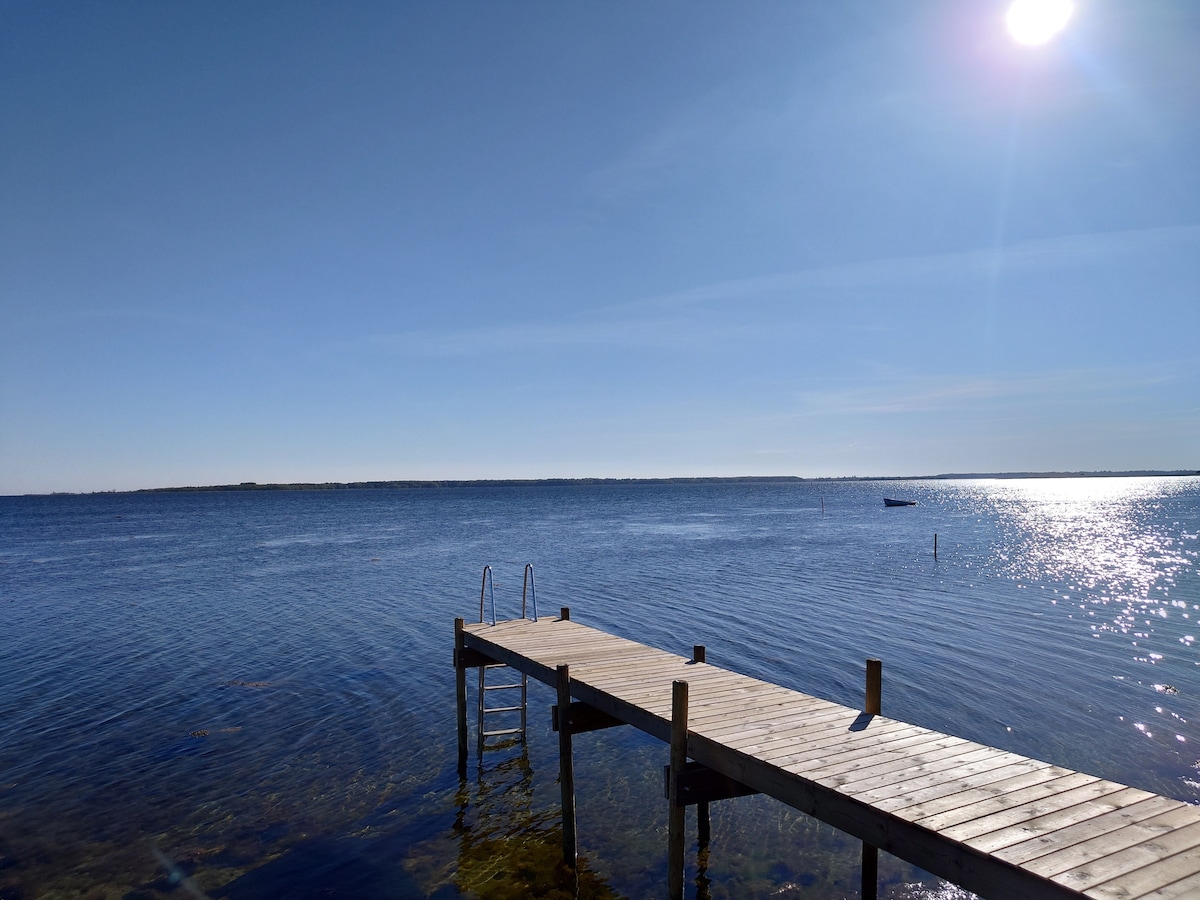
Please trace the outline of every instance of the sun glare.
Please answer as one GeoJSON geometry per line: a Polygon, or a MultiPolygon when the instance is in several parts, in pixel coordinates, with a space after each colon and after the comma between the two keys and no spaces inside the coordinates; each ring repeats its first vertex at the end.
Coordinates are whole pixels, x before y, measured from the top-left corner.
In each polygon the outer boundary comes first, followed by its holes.
{"type": "Polygon", "coordinates": [[[1066,25],[1074,10],[1074,4],[1069,0],[1014,0],[1010,7],[1006,16],[1007,27],[1012,37],[1019,43],[1030,45],[1044,44],[1056,36],[1066,25]]]}

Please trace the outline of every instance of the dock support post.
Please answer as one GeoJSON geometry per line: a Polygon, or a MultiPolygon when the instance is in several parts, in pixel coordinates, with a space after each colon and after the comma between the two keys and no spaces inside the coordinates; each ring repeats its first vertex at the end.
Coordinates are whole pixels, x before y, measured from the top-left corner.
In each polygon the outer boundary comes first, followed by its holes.
{"type": "Polygon", "coordinates": [[[571,730],[566,725],[566,714],[571,702],[569,665],[561,664],[556,667],[557,679],[557,699],[561,717],[561,725],[559,729],[560,781],[562,812],[563,857],[564,864],[574,871],[577,860],[577,841],[571,730]]]}
{"type": "Polygon", "coordinates": [[[670,900],[682,900],[684,891],[685,807],[679,802],[678,791],[679,778],[686,764],[687,750],[688,682],[676,680],[672,684],[672,705],[669,796],[668,875],[668,893],[670,900]]]}
{"type": "MultiPolygon", "coordinates": [[[[709,802],[705,800],[697,803],[696,807],[697,811],[698,844],[701,849],[707,848],[711,839],[711,824],[709,802]]],[[[693,662],[703,664],[706,660],[706,649],[704,645],[694,645],[693,652],[693,662]]]]}
{"type": "Polygon", "coordinates": [[[881,660],[872,658],[866,661],[866,679],[864,712],[870,715],[881,715],[881,675],[882,665],[881,660]]]}
{"type": "MultiPolygon", "coordinates": [[[[863,841],[862,850],[861,877],[861,897],[865,900],[874,900],[877,896],[878,874],[878,848],[863,841]]],[[[864,712],[870,715],[881,715],[881,675],[882,665],[881,660],[872,658],[866,661],[866,676],[864,712]]]]}
{"type": "Polygon", "coordinates": [[[464,618],[455,618],[455,648],[454,655],[457,707],[456,711],[458,746],[458,772],[460,778],[466,778],[468,749],[466,669],[462,662],[464,646],[464,618]]]}
{"type": "Polygon", "coordinates": [[[864,842],[862,850],[862,879],[861,894],[862,900],[874,900],[877,896],[878,872],[878,848],[864,842]]]}

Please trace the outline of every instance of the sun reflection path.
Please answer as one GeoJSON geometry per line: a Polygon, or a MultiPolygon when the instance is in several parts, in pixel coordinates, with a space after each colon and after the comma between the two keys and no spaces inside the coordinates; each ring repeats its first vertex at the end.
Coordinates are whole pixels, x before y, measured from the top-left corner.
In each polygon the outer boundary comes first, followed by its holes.
{"type": "MultiPolygon", "coordinates": [[[[1012,481],[992,493],[1005,537],[1003,556],[1010,575],[1019,579],[1048,579],[1066,586],[1055,602],[1076,606],[1087,616],[1102,619],[1093,625],[1093,630],[1130,636],[1135,647],[1167,620],[1191,623],[1200,613],[1200,598],[1170,596],[1182,571],[1194,567],[1197,556],[1195,536],[1165,528],[1160,513],[1173,488],[1183,489],[1187,482],[1158,479],[1072,478],[1012,481]]],[[[1177,642],[1189,648],[1196,638],[1182,633],[1177,642]]],[[[1145,652],[1148,662],[1162,655],[1145,652]]]]}
{"type": "MultiPolygon", "coordinates": [[[[1111,478],[1031,479],[991,482],[976,499],[990,506],[1002,538],[991,560],[998,574],[1024,584],[1041,584],[1052,592],[1050,603],[1066,610],[1067,618],[1082,622],[1095,638],[1127,641],[1133,666],[1153,666],[1161,671],[1137,680],[1172,702],[1179,702],[1177,684],[1200,680],[1194,644],[1200,629],[1200,581],[1197,577],[1200,543],[1195,515],[1195,478],[1111,478]]],[[[1132,722],[1146,738],[1160,737],[1186,744],[1186,717],[1159,705],[1159,722],[1132,722]]],[[[1125,668],[1113,678],[1127,678],[1125,668]]]]}

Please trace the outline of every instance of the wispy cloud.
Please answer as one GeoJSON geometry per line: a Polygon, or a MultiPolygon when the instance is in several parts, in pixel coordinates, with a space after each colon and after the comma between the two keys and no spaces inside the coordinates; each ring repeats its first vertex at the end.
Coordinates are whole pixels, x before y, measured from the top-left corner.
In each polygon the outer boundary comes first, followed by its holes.
{"type": "Polygon", "coordinates": [[[569,350],[587,347],[662,349],[669,347],[684,347],[706,339],[706,331],[694,320],[664,315],[614,316],[609,310],[581,315],[566,320],[452,330],[419,330],[373,335],[336,345],[335,350],[374,350],[440,358],[507,355],[540,350],[569,350]]]}
{"type": "Polygon", "coordinates": [[[838,265],[713,283],[692,287],[643,302],[659,305],[699,304],[717,301],[745,301],[813,288],[920,287],[989,278],[998,262],[1011,273],[1069,269],[1111,259],[1117,255],[1129,255],[1174,248],[1194,248],[1200,253],[1200,225],[1167,228],[1079,234],[1015,243],[999,249],[981,248],[938,254],[856,261],[838,265]]]}
{"type": "Polygon", "coordinates": [[[1001,408],[1012,404],[1024,407],[1061,405],[1089,397],[1105,397],[1109,402],[1175,381],[1177,376],[1162,364],[1153,367],[1080,369],[1040,372],[1035,374],[985,377],[945,375],[929,376],[879,372],[869,383],[799,391],[795,396],[798,405],[792,415],[839,415],[846,416],[890,414],[897,415],[1001,408]]]}
{"type": "MultiPolygon", "coordinates": [[[[857,261],[846,264],[712,282],[578,312],[562,312],[556,321],[533,320],[518,324],[484,325],[461,329],[417,330],[369,335],[333,346],[333,351],[370,350],[434,357],[521,353],[541,349],[595,347],[680,349],[710,346],[712,342],[783,334],[813,320],[799,315],[779,316],[780,303],[791,313],[810,307],[827,314],[848,304],[921,299],[937,293],[964,297],[985,289],[999,266],[1011,277],[1070,270],[1110,262],[1119,257],[1179,249],[1200,254],[1200,225],[1169,228],[1071,235],[1017,243],[1001,249],[974,249],[951,253],[857,261]]],[[[870,329],[870,320],[843,312],[840,328],[870,329]]]]}
{"type": "Polygon", "coordinates": [[[767,110],[747,103],[748,90],[743,86],[728,84],[708,92],[668,116],[608,163],[592,173],[584,188],[596,199],[605,203],[620,203],[655,190],[667,184],[687,181],[732,155],[740,156],[772,140],[772,135],[779,130],[779,122],[787,113],[767,110]]]}

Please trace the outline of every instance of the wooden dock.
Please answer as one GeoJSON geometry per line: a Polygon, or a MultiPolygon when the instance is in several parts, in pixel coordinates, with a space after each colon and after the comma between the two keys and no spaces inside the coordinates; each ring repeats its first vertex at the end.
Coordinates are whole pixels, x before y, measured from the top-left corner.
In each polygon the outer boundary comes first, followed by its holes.
{"type": "Polygon", "coordinates": [[[626,723],[671,744],[669,894],[682,896],[684,806],[751,792],[763,792],[864,841],[864,895],[873,894],[873,847],[884,850],[987,898],[1168,898],[1200,896],[1200,807],[879,715],[879,683],[868,675],[867,711],[853,709],[705,663],[702,647],[689,659],[572,622],[565,608],[561,616],[478,624],[456,623],[460,769],[467,763],[465,669],[495,660],[558,688],[557,724],[563,770],[564,853],[573,864],[575,847],[571,734],[626,723]]]}

